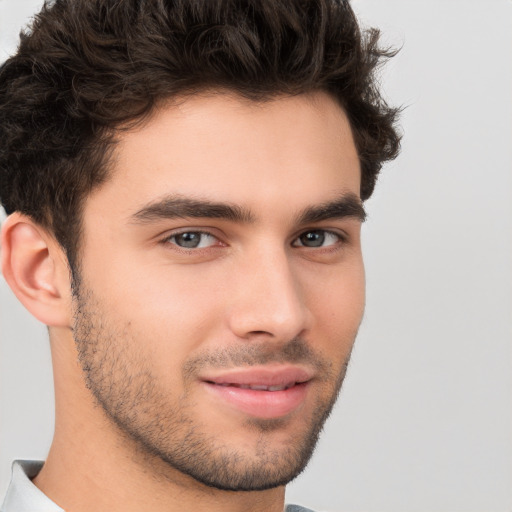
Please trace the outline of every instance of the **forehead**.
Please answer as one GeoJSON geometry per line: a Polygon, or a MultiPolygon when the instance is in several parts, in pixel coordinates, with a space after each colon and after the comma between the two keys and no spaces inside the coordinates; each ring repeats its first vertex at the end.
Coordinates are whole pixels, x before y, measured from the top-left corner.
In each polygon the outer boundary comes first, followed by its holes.
{"type": "Polygon", "coordinates": [[[115,151],[112,178],[94,192],[90,199],[107,210],[117,210],[124,216],[131,214],[143,204],[170,193],[184,196],[226,201],[254,208],[269,206],[285,198],[296,201],[298,207],[306,207],[311,203],[322,202],[348,192],[359,196],[360,180],[359,161],[346,115],[336,101],[325,93],[318,92],[313,94],[281,97],[263,102],[256,102],[225,93],[198,95],[161,105],[144,125],[133,130],[120,133],[115,151]]]}

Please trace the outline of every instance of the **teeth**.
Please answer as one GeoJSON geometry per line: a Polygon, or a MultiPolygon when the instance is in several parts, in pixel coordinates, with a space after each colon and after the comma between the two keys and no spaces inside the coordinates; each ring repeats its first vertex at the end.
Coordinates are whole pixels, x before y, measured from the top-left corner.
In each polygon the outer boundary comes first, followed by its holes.
{"type": "Polygon", "coordinates": [[[286,388],[286,386],[271,386],[267,389],[270,391],[278,391],[285,390],[286,388]]]}
{"type": "Polygon", "coordinates": [[[284,385],[278,385],[270,386],[260,385],[242,384],[219,383],[218,385],[225,387],[230,387],[228,386],[237,387],[243,389],[248,389],[260,391],[282,391],[290,388],[294,386],[296,382],[292,382],[284,385]]]}
{"type": "Polygon", "coordinates": [[[296,383],[289,383],[285,385],[277,385],[271,386],[261,385],[239,384],[232,384],[232,386],[237,387],[243,389],[248,389],[260,391],[282,391],[288,389],[296,383]]]}

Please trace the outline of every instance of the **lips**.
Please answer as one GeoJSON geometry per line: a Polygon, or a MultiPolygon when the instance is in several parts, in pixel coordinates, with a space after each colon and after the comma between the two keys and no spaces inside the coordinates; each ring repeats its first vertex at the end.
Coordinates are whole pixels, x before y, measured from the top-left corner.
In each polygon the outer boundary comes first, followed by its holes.
{"type": "Polygon", "coordinates": [[[206,389],[210,393],[225,406],[251,416],[270,419],[286,416],[301,407],[306,398],[309,384],[313,377],[312,372],[300,367],[290,366],[281,366],[277,367],[265,367],[230,370],[221,374],[208,375],[202,378],[202,382],[206,389]]]}

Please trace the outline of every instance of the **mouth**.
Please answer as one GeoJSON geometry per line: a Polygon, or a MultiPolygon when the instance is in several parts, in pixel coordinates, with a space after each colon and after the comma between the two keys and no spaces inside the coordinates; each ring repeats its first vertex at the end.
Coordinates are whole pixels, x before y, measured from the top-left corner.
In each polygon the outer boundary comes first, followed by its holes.
{"type": "Polygon", "coordinates": [[[301,408],[305,402],[313,375],[306,369],[295,367],[261,367],[259,368],[236,369],[217,375],[203,378],[202,382],[208,392],[222,405],[254,417],[270,419],[284,417],[301,408]]]}

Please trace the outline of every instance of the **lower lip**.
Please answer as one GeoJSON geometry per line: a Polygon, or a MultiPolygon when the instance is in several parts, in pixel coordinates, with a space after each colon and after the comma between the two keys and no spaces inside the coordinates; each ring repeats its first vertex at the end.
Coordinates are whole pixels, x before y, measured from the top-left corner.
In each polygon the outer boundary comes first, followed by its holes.
{"type": "Polygon", "coordinates": [[[253,416],[266,419],[273,419],[282,417],[287,415],[299,408],[306,398],[308,383],[303,383],[295,385],[285,390],[279,391],[265,391],[239,388],[234,386],[225,386],[204,382],[206,388],[231,406],[240,411],[253,416]]]}

